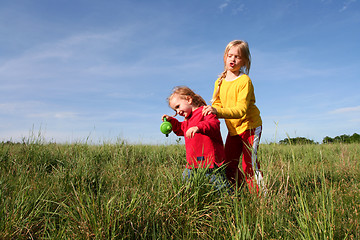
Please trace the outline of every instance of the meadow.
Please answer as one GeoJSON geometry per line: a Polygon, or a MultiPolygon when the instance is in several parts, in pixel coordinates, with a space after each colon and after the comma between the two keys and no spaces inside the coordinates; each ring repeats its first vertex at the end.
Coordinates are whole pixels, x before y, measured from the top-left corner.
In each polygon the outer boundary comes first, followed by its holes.
{"type": "Polygon", "coordinates": [[[258,195],[243,189],[233,194],[217,191],[199,174],[192,184],[182,182],[181,174],[185,165],[185,149],[182,144],[158,146],[127,144],[124,140],[114,144],[93,145],[84,143],[65,144],[43,143],[39,141],[28,141],[20,144],[0,143],[0,239],[360,239],[360,144],[282,145],[276,144],[262,144],[259,149],[259,157],[264,175],[267,191],[258,195]]]}

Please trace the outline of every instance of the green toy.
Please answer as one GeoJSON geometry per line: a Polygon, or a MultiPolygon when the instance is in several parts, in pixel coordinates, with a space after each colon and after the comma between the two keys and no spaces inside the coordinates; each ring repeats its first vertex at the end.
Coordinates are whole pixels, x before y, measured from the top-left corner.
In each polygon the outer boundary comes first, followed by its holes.
{"type": "Polygon", "coordinates": [[[172,124],[170,122],[169,123],[165,117],[163,120],[163,122],[160,126],[160,131],[168,137],[169,133],[171,133],[172,129],[172,124]]]}

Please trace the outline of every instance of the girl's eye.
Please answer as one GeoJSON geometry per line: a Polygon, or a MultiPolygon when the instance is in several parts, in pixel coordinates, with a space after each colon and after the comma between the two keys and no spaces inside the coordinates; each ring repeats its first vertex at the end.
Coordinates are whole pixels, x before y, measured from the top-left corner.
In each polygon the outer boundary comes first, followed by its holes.
{"type": "Polygon", "coordinates": [[[228,58],[232,58],[233,57],[237,59],[238,59],[242,58],[238,55],[228,55],[228,58]]]}

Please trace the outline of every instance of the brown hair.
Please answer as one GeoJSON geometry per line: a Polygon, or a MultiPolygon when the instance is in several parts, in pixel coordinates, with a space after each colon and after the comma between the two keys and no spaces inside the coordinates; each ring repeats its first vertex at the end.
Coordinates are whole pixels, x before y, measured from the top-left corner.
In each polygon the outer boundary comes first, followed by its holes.
{"type": "Polygon", "coordinates": [[[168,103],[169,103],[172,97],[176,94],[178,94],[181,98],[186,99],[186,97],[190,97],[192,100],[192,105],[194,105],[196,107],[204,106],[207,105],[205,100],[199,95],[189,88],[185,86],[178,86],[174,88],[173,89],[171,94],[167,99],[168,103]]]}

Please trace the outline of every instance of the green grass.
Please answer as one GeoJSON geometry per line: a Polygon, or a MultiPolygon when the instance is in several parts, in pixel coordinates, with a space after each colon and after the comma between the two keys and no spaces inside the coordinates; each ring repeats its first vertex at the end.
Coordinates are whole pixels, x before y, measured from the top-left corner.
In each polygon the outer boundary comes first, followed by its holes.
{"type": "Polygon", "coordinates": [[[41,142],[32,141],[22,144],[0,144],[0,239],[360,239],[360,163],[360,144],[300,145],[289,146],[277,145],[260,145],[259,156],[267,188],[267,195],[260,197],[242,190],[234,195],[216,192],[199,174],[193,185],[185,184],[180,180],[185,163],[185,150],[183,145],[162,146],[130,145],[124,142],[113,144],[94,145],[82,144],[46,144],[41,142]]]}

